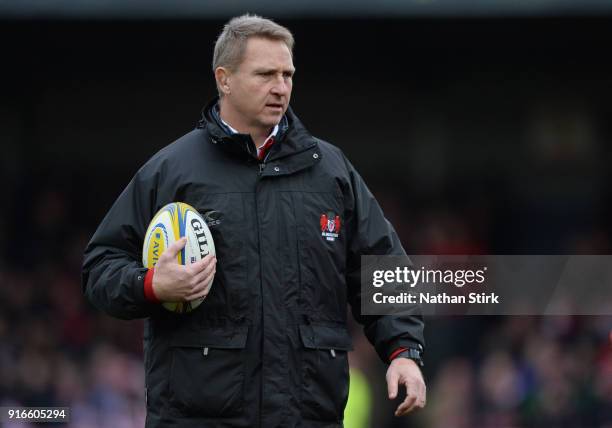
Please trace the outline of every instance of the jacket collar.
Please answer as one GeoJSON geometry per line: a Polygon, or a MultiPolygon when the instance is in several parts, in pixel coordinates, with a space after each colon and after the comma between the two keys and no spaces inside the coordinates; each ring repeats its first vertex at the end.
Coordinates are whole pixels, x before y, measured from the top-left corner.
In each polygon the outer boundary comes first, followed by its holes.
{"type": "MultiPolygon", "coordinates": [[[[311,166],[321,160],[321,156],[316,139],[311,135],[292,110],[290,106],[286,112],[287,124],[286,128],[271,148],[265,164],[270,164],[270,168],[265,167],[263,175],[283,175],[283,173],[290,173],[311,166]],[[269,168],[271,174],[264,174],[269,168]],[[274,171],[276,167],[281,171],[274,171]],[[284,164],[282,169],[280,163],[284,164]]],[[[241,134],[231,134],[214,116],[213,110],[218,101],[218,96],[207,104],[202,111],[202,115],[197,127],[206,130],[209,135],[209,142],[216,145],[223,150],[233,155],[243,158],[256,160],[256,151],[254,143],[249,135],[241,134]]]]}
{"type": "MultiPolygon", "coordinates": [[[[220,114],[220,109],[219,102],[217,102],[211,106],[209,110],[210,116],[222,130],[229,135],[240,133],[234,129],[228,124],[221,119],[220,114]]],[[[288,120],[286,115],[283,116],[279,124],[275,125],[273,130],[271,134],[277,139],[285,133],[288,127],[288,120]]]]}

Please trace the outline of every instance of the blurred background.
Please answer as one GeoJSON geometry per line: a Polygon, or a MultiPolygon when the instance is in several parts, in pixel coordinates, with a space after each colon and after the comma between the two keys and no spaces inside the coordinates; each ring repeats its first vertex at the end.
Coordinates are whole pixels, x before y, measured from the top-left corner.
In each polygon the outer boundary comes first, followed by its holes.
{"type": "MultiPolygon", "coordinates": [[[[0,178],[4,192],[0,221],[0,405],[71,406],[74,427],[142,427],[145,421],[141,323],[115,320],[94,310],[83,298],[79,279],[82,251],[100,220],[136,170],[156,151],[193,128],[205,103],[216,94],[210,67],[213,43],[226,19],[248,11],[273,18],[293,31],[296,39],[293,108],[312,133],[341,147],[364,177],[400,235],[406,250],[413,254],[610,254],[612,234],[612,59],[612,2],[603,0],[484,1],[480,0],[293,1],[280,5],[271,1],[147,1],[21,1],[0,1],[0,143],[0,178]]],[[[465,317],[436,317],[427,321],[426,381],[428,385],[428,408],[408,418],[393,418],[395,405],[386,399],[385,369],[354,325],[355,352],[351,353],[352,387],[346,427],[612,427],[612,317],[465,317]]]]}

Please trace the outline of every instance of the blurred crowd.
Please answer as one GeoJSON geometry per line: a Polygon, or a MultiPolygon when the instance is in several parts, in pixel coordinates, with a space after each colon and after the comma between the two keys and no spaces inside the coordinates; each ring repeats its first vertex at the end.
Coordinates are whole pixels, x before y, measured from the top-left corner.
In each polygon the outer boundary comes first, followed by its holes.
{"type": "Polygon", "coordinates": [[[376,365],[376,356],[370,352],[367,344],[360,342],[352,359],[353,367],[362,371],[370,381],[373,404],[369,420],[372,427],[446,427],[450,428],[537,427],[579,428],[612,426],[612,348],[610,334],[611,323],[609,317],[511,317],[462,317],[431,320],[428,324],[429,352],[425,372],[428,388],[428,406],[410,420],[400,421],[392,418],[393,405],[385,399],[384,371],[376,365]]]}
{"type": "MultiPolygon", "coordinates": [[[[353,325],[355,351],[350,355],[355,391],[348,406],[360,409],[359,419],[347,420],[347,427],[441,427],[445,428],[496,427],[612,427],[612,318],[567,316],[549,317],[489,317],[444,317],[428,320],[426,335],[428,342],[425,371],[428,388],[428,407],[412,417],[399,419],[392,417],[395,405],[386,399],[385,369],[362,334],[359,326],[353,325]]],[[[4,250],[0,271],[0,406],[70,406],[72,413],[70,426],[81,428],[123,428],[142,427],[144,423],[144,378],[142,358],[142,322],[115,320],[93,309],[83,298],[79,275],[83,249],[95,225],[78,218],[69,192],[49,184],[32,194],[32,206],[19,217],[31,227],[9,231],[1,242],[4,250]]],[[[425,238],[413,245],[424,247],[426,243],[443,252],[475,251],[486,246],[486,241],[474,242],[469,237],[478,236],[461,217],[446,213],[444,217],[428,216],[428,224],[405,224],[395,212],[389,195],[382,195],[381,202],[395,222],[405,242],[411,241],[407,231],[421,229],[425,238]]],[[[17,221],[17,215],[0,219],[5,226],[17,221]]]]}

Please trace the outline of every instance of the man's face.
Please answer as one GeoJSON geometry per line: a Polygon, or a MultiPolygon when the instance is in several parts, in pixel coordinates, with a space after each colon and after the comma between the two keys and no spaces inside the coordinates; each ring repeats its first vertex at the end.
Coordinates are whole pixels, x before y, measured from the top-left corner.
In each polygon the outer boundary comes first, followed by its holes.
{"type": "Polygon", "coordinates": [[[247,43],[243,59],[239,66],[228,74],[229,93],[225,94],[224,101],[233,112],[238,122],[236,126],[246,126],[252,128],[264,128],[268,129],[279,123],[289,105],[292,88],[292,77],[295,71],[290,50],[284,42],[262,38],[250,38],[247,43]]]}

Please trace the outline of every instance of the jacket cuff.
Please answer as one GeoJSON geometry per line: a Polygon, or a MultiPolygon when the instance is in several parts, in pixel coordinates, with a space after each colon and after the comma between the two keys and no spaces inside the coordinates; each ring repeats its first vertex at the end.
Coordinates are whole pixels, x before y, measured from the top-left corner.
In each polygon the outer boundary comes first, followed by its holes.
{"type": "Polygon", "coordinates": [[[393,361],[398,355],[407,350],[407,348],[401,347],[399,348],[398,348],[394,351],[393,351],[389,357],[389,363],[393,361]]]}
{"type": "Polygon", "coordinates": [[[147,272],[144,279],[144,294],[146,299],[151,302],[156,303],[162,303],[155,295],[153,288],[153,282],[154,268],[150,268],[147,272]]]}

